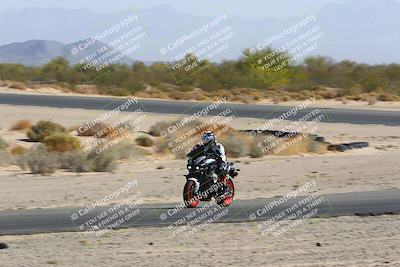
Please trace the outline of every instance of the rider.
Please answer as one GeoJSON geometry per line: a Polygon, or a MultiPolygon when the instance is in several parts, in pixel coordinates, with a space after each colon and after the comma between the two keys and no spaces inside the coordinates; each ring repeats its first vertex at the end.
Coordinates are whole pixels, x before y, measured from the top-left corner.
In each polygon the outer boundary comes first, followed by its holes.
{"type": "MultiPolygon", "coordinates": [[[[202,156],[206,156],[207,159],[216,159],[217,167],[216,171],[218,175],[223,174],[230,171],[229,164],[227,163],[227,159],[225,153],[225,147],[221,144],[216,142],[215,134],[211,131],[206,131],[203,135],[202,140],[202,144],[198,144],[193,147],[191,152],[187,156],[191,159],[196,158],[202,156]]],[[[234,175],[234,171],[232,168],[232,175],[234,175]]]]}

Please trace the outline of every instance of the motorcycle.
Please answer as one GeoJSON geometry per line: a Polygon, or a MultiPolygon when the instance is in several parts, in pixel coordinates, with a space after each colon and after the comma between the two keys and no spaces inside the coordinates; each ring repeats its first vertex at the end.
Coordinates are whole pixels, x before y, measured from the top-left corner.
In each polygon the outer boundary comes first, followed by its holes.
{"type": "Polygon", "coordinates": [[[187,208],[193,208],[197,206],[200,201],[210,201],[214,198],[217,204],[223,207],[231,205],[234,195],[234,187],[233,178],[237,176],[240,169],[236,169],[233,167],[233,163],[229,163],[225,171],[216,175],[217,163],[215,159],[207,159],[204,155],[194,160],[189,159],[187,166],[189,172],[186,176],[186,182],[183,191],[183,199],[187,208]]]}

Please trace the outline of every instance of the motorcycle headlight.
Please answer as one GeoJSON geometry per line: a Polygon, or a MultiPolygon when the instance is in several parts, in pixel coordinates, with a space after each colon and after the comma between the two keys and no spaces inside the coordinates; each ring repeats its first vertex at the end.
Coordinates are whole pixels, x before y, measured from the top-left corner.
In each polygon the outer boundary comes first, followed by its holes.
{"type": "Polygon", "coordinates": [[[197,171],[199,168],[200,170],[199,166],[196,166],[197,171]]]}
{"type": "Polygon", "coordinates": [[[187,165],[187,169],[191,170],[189,169],[193,168],[189,165],[188,167],[187,165]]]}

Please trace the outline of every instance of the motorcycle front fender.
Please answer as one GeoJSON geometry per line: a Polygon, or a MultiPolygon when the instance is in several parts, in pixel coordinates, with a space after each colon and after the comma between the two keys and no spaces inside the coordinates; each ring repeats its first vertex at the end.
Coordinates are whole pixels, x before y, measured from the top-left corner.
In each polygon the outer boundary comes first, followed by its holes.
{"type": "Polygon", "coordinates": [[[191,180],[195,182],[195,192],[198,193],[200,188],[200,184],[197,178],[193,177],[188,178],[187,176],[187,181],[191,180]]]}

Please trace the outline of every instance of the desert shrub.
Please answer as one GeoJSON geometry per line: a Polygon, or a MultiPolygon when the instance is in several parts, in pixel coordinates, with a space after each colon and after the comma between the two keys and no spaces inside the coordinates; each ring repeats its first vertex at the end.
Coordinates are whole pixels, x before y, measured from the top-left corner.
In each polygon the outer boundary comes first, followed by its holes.
{"type": "Polygon", "coordinates": [[[44,143],[46,147],[49,152],[61,152],[61,153],[78,150],[82,147],[81,146],[80,141],[76,138],[66,133],[55,133],[45,138],[43,143],[44,143]]]}
{"type": "Polygon", "coordinates": [[[112,148],[103,152],[99,154],[94,150],[87,154],[80,151],[76,151],[63,154],[59,156],[60,160],[59,158],[61,168],[69,170],[76,173],[85,172],[112,172],[116,167],[116,160],[120,159],[124,159],[134,156],[130,153],[136,153],[131,150],[127,151],[122,151],[123,146],[124,147],[128,148],[127,144],[121,145],[118,144],[112,148]]]}
{"type": "MultiPolygon", "coordinates": [[[[208,120],[203,121],[201,120],[194,120],[177,129],[163,138],[157,138],[155,144],[156,148],[156,152],[162,154],[173,153],[177,159],[181,159],[186,157],[186,153],[196,144],[201,142],[201,137],[204,131],[212,130],[218,136],[224,136],[225,132],[230,132],[240,136],[242,138],[246,139],[244,134],[240,134],[235,130],[221,123],[213,124],[216,122],[211,122],[208,120]]],[[[175,123],[173,121],[170,125],[175,123]]]]}
{"type": "Polygon", "coordinates": [[[111,172],[116,169],[116,162],[115,162],[117,158],[115,154],[110,150],[107,150],[99,154],[98,155],[94,149],[93,151],[92,151],[88,154],[87,159],[91,162],[92,166],[92,171],[97,172],[111,172]]]}
{"type": "Polygon", "coordinates": [[[141,158],[146,155],[146,151],[143,149],[136,146],[125,141],[123,141],[112,147],[111,149],[114,154],[118,160],[128,159],[133,158],[141,158]]]}
{"type": "Polygon", "coordinates": [[[10,130],[14,131],[18,131],[31,129],[32,125],[32,123],[28,120],[20,120],[18,121],[14,124],[11,126],[10,130]]]}
{"type": "Polygon", "coordinates": [[[59,161],[60,165],[60,168],[69,170],[73,172],[79,173],[84,172],[88,172],[92,171],[93,167],[92,166],[92,162],[88,159],[88,155],[87,154],[80,151],[73,151],[75,152],[71,152],[60,155],[59,161]]]}
{"type": "Polygon", "coordinates": [[[281,101],[283,102],[287,102],[291,100],[291,97],[288,95],[284,95],[281,97],[281,101]]]}
{"type": "Polygon", "coordinates": [[[26,152],[26,154],[22,154],[18,156],[17,155],[14,159],[14,164],[20,167],[22,171],[23,169],[25,172],[29,167],[27,163],[27,159],[28,157],[26,152]]]}
{"type": "Polygon", "coordinates": [[[98,122],[93,125],[85,124],[81,126],[83,127],[78,128],[77,133],[78,131],[78,136],[92,136],[98,138],[104,138],[116,132],[116,129],[107,124],[102,122],[98,122]]]}
{"type": "Polygon", "coordinates": [[[136,143],[140,146],[146,147],[150,147],[154,145],[154,141],[150,138],[146,136],[141,136],[135,139],[136,143]]]}
{"type": "Polygon", "coordinates": [[[379,101],[396,101],[398,99],[395,95],[384,93],[383,93],[379,95],[378,98],[379,101]]]}
{"type": "Polygon", "coordinates": [[[368,96],[366,99],[366,100],[368,103],[368,105],[373,105],[377,103],[377,98],[373,96],[368,96]]]}
{"type": "Polygon", "coordinates": [[[168,145],[168,140],[166,138],[162,138],[158,140],[157,140],[155,144],[156,145],[156,149],[155,149],[157,153],[164,154],[170,153],[171,151],[168,145]]]}
{"type": "Polygon", "coordinates": [[[6,150],[0,150],[0,167],[5,166],[6,166],[10,165],[12,161],[11,162],[11,158],[9,154],[6,150]]]}
{"type": "Polygon", "coordinates": [[[363,100],[363,96],[360,94],[356,94],[358,95],[354,95],[346,96],[346,98],[350,100],[359,101],[363,100]]]}
{"type": "Polygon", "coordinates": [[[32,126],[32,127],[27,134],[27,137],[32,141],[36,141],[43,142],[45,138],[53,134],[58,133],[68,133],[66,128],[65,128],[59,124],[49,121],[39,121],[36,125],[32,126]]]}
{"type": "Polygon", "coordinates": [[[27,88],[28,87],[24,84],[26,83],[15,81],[11,81],[9,85],[9,88],[22,90],[26,90],[27,88]]]}
{"type": "Polygon", "coordinates": [[[249,156],[253,158],[259,158],[263,156],[264,156],[264,154],[261,147],[259,146],[257,141],[255,140],[252,142],[251,143],[249,151],[249,156]]]}
{"type": "Polygon", "coordinates": [[[0,151],[3,150],[5,150],[7,146],[6,142],[0,137],[0,151]]]}
{"type": "Polygon", "coordinates": [[[321,154],[325,153],[327,150],[327,144],[322,142],[319,142],[310,137],[309,136],[308,152],[312,153],[321,154]]]}
{"type": "Polygon", "coordinates": [[[236,101],[241,102],[245,104],[251,104],[255,102],[255,100],[253,96],[249,95],[238,95],[233,98],[233,101],[236,101]]]}
{"type": "Polygon", "coordinates": [[[0,87],[8,87],[9,85],[9,81],[0,80],[0,87]]]}
{"type": "Polygon", "coordinates": [[[358,85],[356,86],[348,87],[341,90],[341,93],[346,96],[353,95],[357,95],[362,93],[363,91],[362,87],[358,85]]]}
{"type": "Polygon", "coordinates": [[[19,145],[14,145],[16,146],[12,147],[10,151],[11,155],[16,156],[18,156],[26,153],[27,149],[26,149],[23,147],[19,145]]]}
{"type": "Polygon", "coordinates": [[[29,151],[26,157],[26,161],[29,168],[32,173],[36,174],[40,174],[44,175],[53,173],[59,168],[58,155],[55,153],[49,153],[45,147],[41,145],[37,147],[35,147],[29,151]]]}
{"type": "Polygon", "coordinates": [[[230,132],[225,135],[222,136],[219,140],[224,146],[228,157],[234,157],[232,158],[242,157],[247,155],[249,151],[245,136],[241,134],[235,134],[230,132]]]}
{"type": "Polygon", "coordinates": [[[165,122],[157,122],[155,125],[151,126],[149,130],[149,134],[153,136],[161,136],[161,134],[164,130],[166,132],[168,127],[172,124],[171,123],[165,122]]]}

